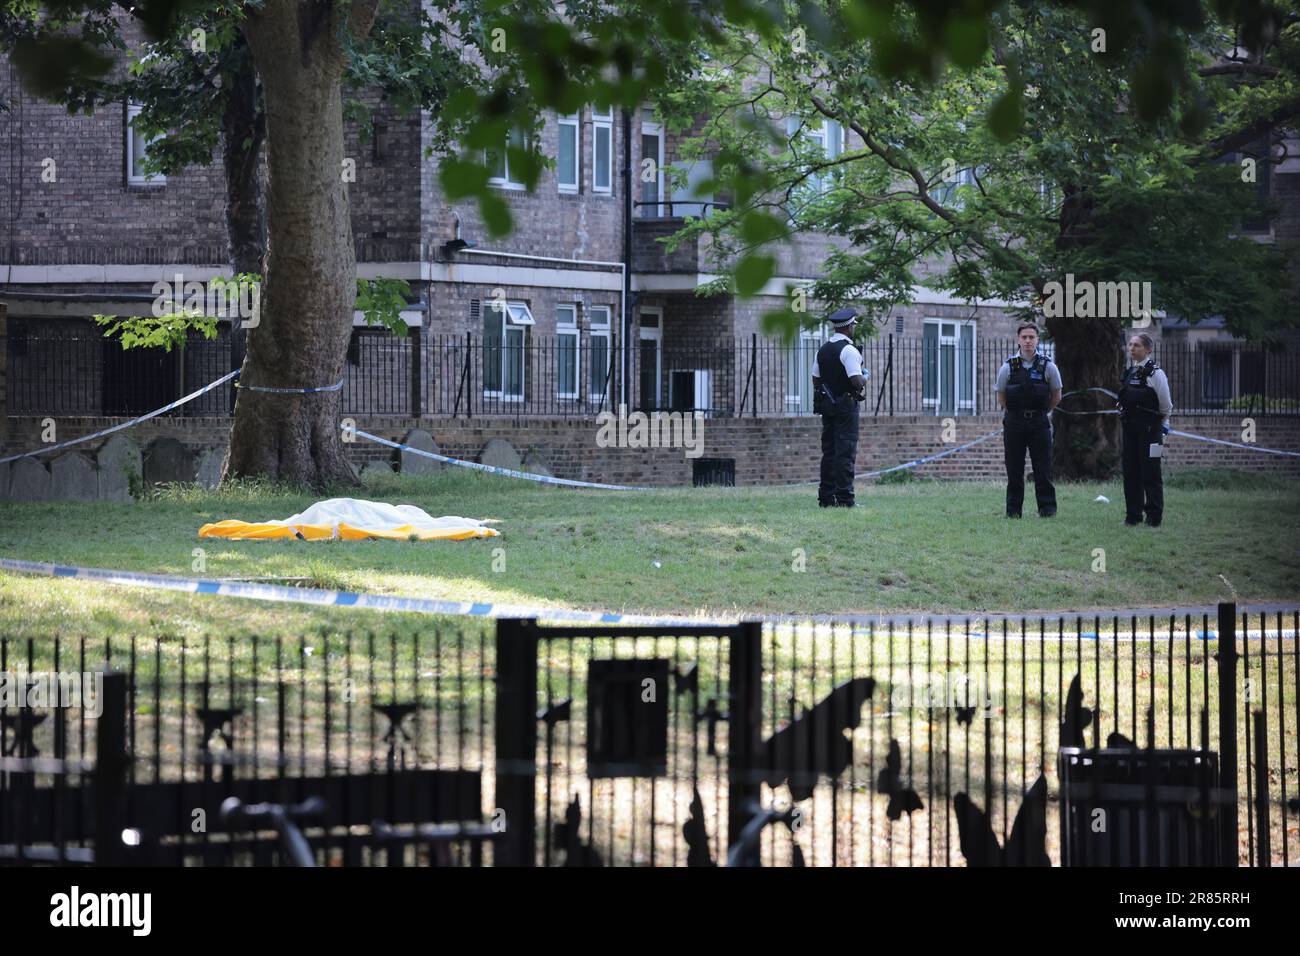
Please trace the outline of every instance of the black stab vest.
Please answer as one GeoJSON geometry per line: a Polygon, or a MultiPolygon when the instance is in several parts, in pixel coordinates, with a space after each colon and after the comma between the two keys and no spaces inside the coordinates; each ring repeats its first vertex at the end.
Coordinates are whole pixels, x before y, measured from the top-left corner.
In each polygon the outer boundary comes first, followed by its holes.
{"type": "Polygon", "coordinates": [[[833,395],[837,399],[850,391],[851,387],[849,377],[840,358],[843,349],[852,343],[846,339],[835,341],[829,341],[823,344],[818,351],[817,358],[820,380],[827,385],[833,395]]]}
{"type": "Polygon", "coordinates": [[[1046,378],[1047,360],[1040,354],[1036,354],[1033,364],[1026,367],[1019,353],[1009,359],[1010,372],[1005,391],[1006,408],[1012,412],[1034,411],[1045,411],[1049,408],[1051,389],[1046,378]]]}
{"type": "Polygon", "coordinates": [[[1149,377],[1160,367],[1150,358],[1143,366],[1132,366],[1126,371],[1118,396],[1122,418],[1126,420],[1152,421],[1161,417],[1159,402],[1156,391],[1149,383],[1149,377]]]}

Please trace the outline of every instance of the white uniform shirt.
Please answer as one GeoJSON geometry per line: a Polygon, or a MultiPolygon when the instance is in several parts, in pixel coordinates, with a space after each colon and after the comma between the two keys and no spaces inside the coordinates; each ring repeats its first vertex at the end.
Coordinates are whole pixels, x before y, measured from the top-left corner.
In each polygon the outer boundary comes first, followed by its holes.
{"type": "Polygon", "coordinates": [[[1148,384],[1155,390],[1162,418],[1168,420],[1172,410],[1172,401],[1168,379],[1163,369],[1157,367],[1148,379],[1148,384]]]}
{"type": "MultiPolygon", "coordinates": [[[[836,332],[827,341],[834,342],[842,339],[849,343],[840,351],[840,360],[846,373],[850,379],[855,376],[863,374],[862,365],[862,355],[852,343],[851,339],[842,333],[836,332]]],[[[816,357],[811,368],[811,376],[819,379],[822,378],[816,357]]]]}

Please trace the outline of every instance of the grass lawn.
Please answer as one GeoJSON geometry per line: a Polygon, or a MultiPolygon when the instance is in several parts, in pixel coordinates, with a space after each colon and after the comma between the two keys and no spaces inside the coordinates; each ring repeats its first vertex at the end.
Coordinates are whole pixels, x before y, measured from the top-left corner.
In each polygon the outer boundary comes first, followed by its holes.
{"type": "MultiPolygon", "coordinates": [[[[251,484],[213,493],[175,487],[137,504],[0,503],[0,556],[194,576],[201,547],[202,577],[287,578],[304,585],[408,596],[637,612],[802,614],[917,610],[979,612],[1085,609],[1212,603],[1234,595],[1243,603],[1300,599],[1300,486],[1292,481],[1231,473],[1187,472],[1168,481],[1168,512],[1161,529],[1123,526],[1119,483],[1062,484],[1057,517],[1005,520],[1001,484],[910,482],[865,488],[854,511],[819,509],[809,488],[692,489],[618,493],[557,488],[458,471],[429,477],[384,479],[352,494],[420,506],[432,514],[498,519],[502,537],[461,542],[227,542],[197,538],[199,525],[220,518],[267,519],[295,514],[316,499],[309,494],[251,484]]],[[[300,633],[320,626],[411,626],[392,614],[378,624],[372,611],[322,610],[0,574],[0,628],[12,634],[35,628],[114,633],[152,629],[300,633]]]]}
{"type": "MultiPolygon", "coordinates": [[[[213,494],[181,487],[132,505],[0,503],[0,556],[192,576],[293,579],[314,586],[427,597],[668,613],[813,613],[920,610],[976,612],[1082,609],[1212,603],[1234,594],[1242,602],[1300,601],[1300,485],[1241,474],[1184,472],[1168,482],[1169,513],[1162,529],[1124,528],[1119,484],[1061,485],[1058,517],[1007,522],[1000,484],[911,482],[866,488],[854,512],[820,510],[811,489],[700,489],[630,494],[569,490],[458,472],[428,478],[384,480],[352,494],[420,506],[431,513],[500,519],[501,538],[447,543],[226,542],[197,539],[198,526],[213,519],[285,517],[308,506],[315,496],[249,484],[213,494]]],[[[1048,643],[990,640],[838,632],[837,653],[828,634],[784,631],[765,648],[764,735],[779,728],[791,699],[809,707],[839,681],[868,672],[883,682],[854,737],[855,769],[834,787],[821,787],[810,806],[812,827],[801,842],[811,861],[875,860],[959,861],[945,808],[956,789],[982,794],[987,750],[996,788],[992,817],[1000,833],[1045,755],[1051,789],[1061,686],[1081,671],[1088,703],[1100,712],[1104,728],[1142,737],[1144,714],[1153,709],[1158,744],[1185,743],[1202,707],[1206,650],[1196,644],[1139,643],[1083,642],[1048,643]],[[987,674],[1000,704],[990,723],[959,728],[948,713],[892,706],[889,688],[953,668],[987,674]],[[912,784],[927,801],[927,813],[890,825],[871,785],[891,739],[899,739],[912,784]]],[[[208,666],[196,653],[200,634],[218,636],[211,679],[218,688],[233,674],[242,706],[263,698],[263,733],[272,722],[274,681],[301,682],[309,699],[303,737],[314,760],[331,747],[323,722],[324,668],[338,681],[356,658],[360,714],[423,677],[423,759],[439,740],[444,758],[461,745],[456,721],[468,714],[467,760],[490,769],[490,743],[474,729],[492,704],[490,621],[456,620],[439,646],[425,617],[189,595],[0,573],[0,636],[17,637],[12,654],[26,655],[24,636],[110,636],[118,662],[139,636],[142,673],[162,676],[161,714],[136,710],[142,728],[156,718],[176,734],[181,660],[188,657],[190,694],[208,666]],[[284,672],[273,666],[268,642],[252,667],[249,634],[289,639],[284,672]],[[365,648],[367,630],[382,634],[374,662],[365,648]],[[389,674],[384,648],[396,649],[389,674]]],[[[1263,683],[1273,710],[1296,699],[1295,648],[1291,639],[1272,645],[1263,683]]],[[[631,809],[649,798],[648,787],[620,782],[594,794],[603,826],[632,827],[631,809]]],[[[655,783],[664,854],[676,846],[692,788],[655,783]]],[[[585,700],[585,667],[559,654],[544,671],[555,676],[554,695],[585,700]]],[[[721,787],[711,766],[701,787],[716,841],[721,787]]],[[[571,796],[573,765],[554,784],[555,814],[571,796]]],[[[357,761],[370,760],[369,725],[358,726],[357,761]]],[[[788,851],[788,835],[773,835],[764,843],[779,862],[788,851]]],[[[720,675],[702,653],[702,685],[712,687],[720,675]]],[[[1287,717],[1285,754],[1295,754],[1296,721],[1287,717]]],[[[35,664],[47,663],[53,642],[37,640],[35,664]]],[[[1282,766],[1281,736],[1274,729],[1269,759],[1282,766]]],[[[665,645],[641,643],[638,652],[673,655],[665,645]]],[[[1275,855],[1283,827],[1279,811],[1273,817],[1275,855]]],[[[342,746],[335,712],[333,748],[342,746]]],[[[1289,767],[1289,794],[1300,788],[1289,767]]]]}

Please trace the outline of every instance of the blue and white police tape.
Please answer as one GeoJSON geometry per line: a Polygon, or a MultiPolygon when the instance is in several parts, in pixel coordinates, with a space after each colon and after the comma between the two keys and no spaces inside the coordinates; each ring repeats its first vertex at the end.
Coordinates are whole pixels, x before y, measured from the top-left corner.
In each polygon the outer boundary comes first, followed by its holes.
{"type": "Polygon", "coordinates": [[[928,456],[884,469],[865,473],[856,477],[863,478],[877,477],[882,475],[928,463],[945,457],[987,441],[1001,434],[1003,430],[999,429],[959,446],[928,456]]]}
{"type": "Polygon", "coordinates": [[[193,392],[162,407],[130,420],[91,434],[31,451],[6,457],[0,459],[0,464],[64,449],[103,437],[144,422],[181,406],[216,388],[240,374],[240,370],[234,370],[193,392]]]}
{"type": "MultiPolygon", "coordinates": [[[[793,616],[737,613],[736,617],[679,617],[563,609],[484,602],[425,599],[295,587],[236,580],[197,578],[0,558],[0,570],[128,586],[325,607],[347,607],[381,611],[493,618],[535,618],[542,621],[664,627],[720,626],[750,620],[808,628],[836,625],[868,625],[874,627],[935,624],[955,624],[965,629],[969,638],[1002,637],[988,628],[999,623],[1066,621],[1106,622],[1108,618],[1150,617],[1161,625],[1172,619],[1191,615],[1211,617],[1218,611],[1211,607],[1110,609],[1091,612],[1050,612],[1038,615],[980,612],[969,614],[910,612],[894,614],[849,613],[793,616]]],[[[1102,636],[1122,641],[1135,641],[1176,635],[1177,631],[1162,626],[1145,632],[1114,633],[1102,636]]],[[[1237,605],[1240,614],[1287,613],[1294,622],[1295,605],[1237,605]]],[[[1271,632],[1255,629],[1238,631],[1243,637],[1295,636],[1295,629],[1284,627],[1281,620],[1271,632]]],[[[1086,635],[1044,633],[1041,640],[1067,642],[1086,635]]],[[[1005,636],[1014,639],[1021,635],[1009,630],[1005,636]]],[[[1027,636],[1039,641],[1041,635],[1030,632],[1027,636]]]]}
{"type": "Polygon", "coordinates": [[[330,386],[310,387],[278,387],[249,385],[242,383],[236,383],[236,387],[247,391],[276,394],[311,394],[337,391],[342,388],[345,380],[341,379],[335,384],[330,386]]]}
{"type": "MultiPolygon", "coordinates": [[[[1064,414],[1080,416],[1097,415],[1111,415],[1120,414],[1119,409],[1109,409],[1078,411],[1072,411],[1062,408],[1058,405],[1055,410],[1064,414]]],[[[1089,387],[1064,393],[1061,397],[1062,402],[1065,398],[1089,392],[1098,392],[1117,400],[1118,396],[1114,391],[1100,387],[1089,387]]]]}
{"type": "MultiPolygon", "coordinates": [[[[989,440],[1001,434],[1001,429],[982,436],[964,444],[938,453],[913,460],[888,468],[856,475],[854,480],[876,477],[893,472],[915,467],[919,465],[938,460],[989,440]]],[[[790,487],[806,486],[819,483],[816,481],[796,483],[790,487]]]]}
{"type": "Polygon", "coordinates": [[[493,474],[562,486],[624,491],[648,491],[652,489],[644,487],[606,484],[551,477],[457,459],[415,448],[400,442],[395,442],[349,426],[341,425],[345,434],[350,434],[419,456],[454,465],[493,474]]]}
{"type": "MultiPolygon", "coordinates": [[[[1188,439],[1281,456],[1292,457],[1300,457],[1300,452],[1273,449],[1260,446],[1219,439],[1178,430],[1171,429],[1168,434],[1188,439]]],[[[1066,393],[1062,398],[1085,392],[1100,392],[1118,401],[1118,395],[1111,390],[1099,387],[1091,387],[1066,393]]],[[[1055,410],[1070,415],[1120,414],[1119,410],[1069,411],[1058,406],[1055,410]]]]}
{"type": "Polygon", "coordinates": [[[383,611],[497,618],[536,618],[541,620],[583,623],[655,626],[694,626],[719,622],[702,619],[692,619],[475,602],[402,597],[215,579],[185,577],[0,558],[0,570],[192,593],[321,606],[350,607],[383,611]]]}
{"type": "Polygon", "coordinates": [[[1171,430],[1169,434],[1189,439],[1281,456],[1300,457],[1300,453],[1291,451],[1273,449],[1249,444],[1235,442],[1198,435],[1177,430],[1171,430]]]}

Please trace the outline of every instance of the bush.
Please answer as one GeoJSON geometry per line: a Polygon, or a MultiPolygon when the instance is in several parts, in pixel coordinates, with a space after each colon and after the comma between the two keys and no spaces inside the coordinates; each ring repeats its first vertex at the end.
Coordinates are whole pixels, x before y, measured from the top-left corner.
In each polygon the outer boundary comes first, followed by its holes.
{"type": "Polygon", "coordinates": [[[1225,468],[1201,467],[1173,470],[1165,476],[1165,485],[1184,490],[1227,490],[1238,491],[1251,490],[1288,492],[1294,494],[1300,491],[1295,479],[1273,474],[1265,474],[1225,468]]]}
{"type": "Polygon", "coordinates": [[[1257,410],[1268,409],[1269,411],[1300,410],[1300,399],[1267,397],[1260,394],[1247,394],[1229,400],[1224,406],[1225,410],[1257,410]]]}
{"type": "Polygon", "coordinates": [[[903,484],[935,482],[937,478],[917,474],[914,469],[904,469],[879,476],[875,480],[877,484],[903,484]]]}

